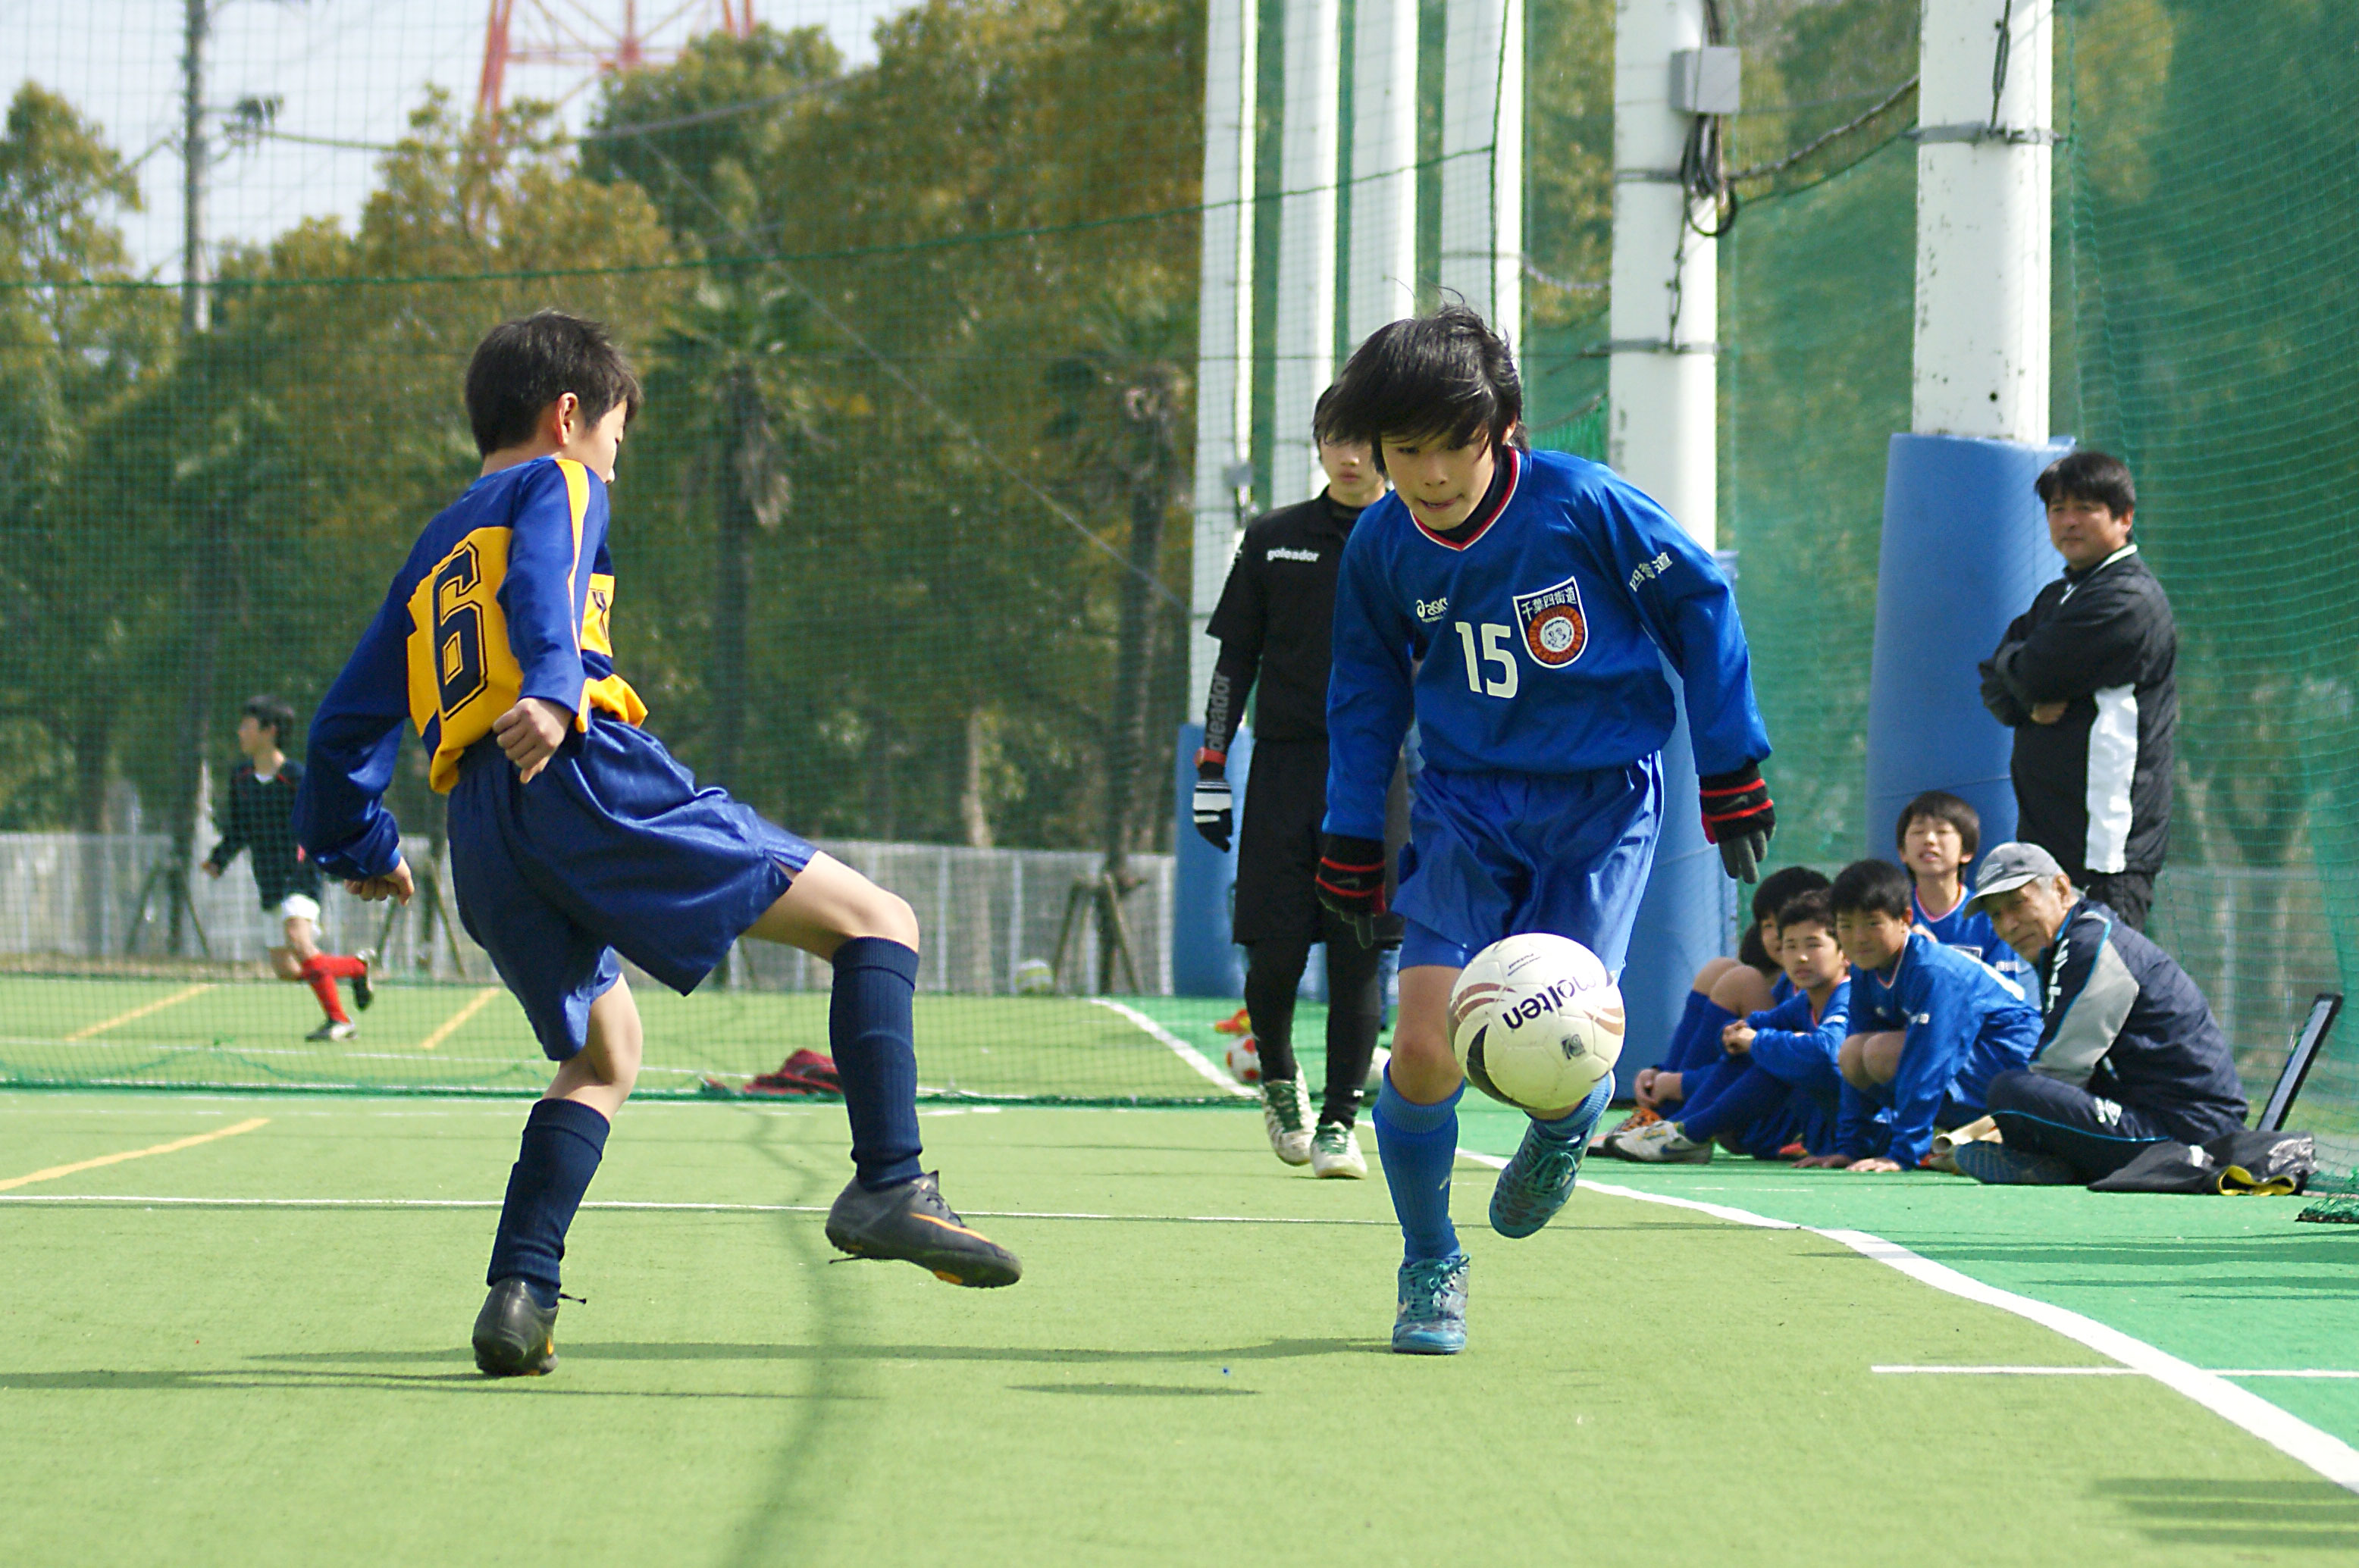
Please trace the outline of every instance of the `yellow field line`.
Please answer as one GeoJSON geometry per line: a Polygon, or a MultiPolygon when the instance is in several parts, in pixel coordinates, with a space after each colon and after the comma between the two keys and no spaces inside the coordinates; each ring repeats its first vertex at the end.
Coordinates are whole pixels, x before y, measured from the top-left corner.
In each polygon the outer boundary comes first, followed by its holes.
{"type": "Polygon", "coordinates": [[[268,1118],[255,1118],[234,1126],[143,1149],[114,1153],[67,1164],[44,1169],[18,1177],[0,1181],[0,1192],[73,1174],[77,1173],[153,1155],[165,1154],[251,1131],[266,1124],[268,1118]]]}
{"type": "Polygon", "coordinates": [[[145,1004],[102,1022],[67,1034],[63,1038],[67,1043],[78,1042],[146,1017],[214,989],[212,983],[200,983],[189,986],[168,996],[145,1004]]]}
{"type": "Polygon", "coordinates": [[[484,989],[426,1037],[418,1047],[422,1051],[431,1051],[463,1025],[501,993],[501,988],[493,987],[484,989]]]}

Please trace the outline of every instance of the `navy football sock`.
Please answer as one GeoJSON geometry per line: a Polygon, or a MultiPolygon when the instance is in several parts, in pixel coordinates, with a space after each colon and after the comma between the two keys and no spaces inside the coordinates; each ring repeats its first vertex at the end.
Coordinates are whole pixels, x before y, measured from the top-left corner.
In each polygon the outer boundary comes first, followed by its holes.
{"type": "Polygon", "coordinates": [[[1372,1116],[1383,1167],[1405,1240],[1405,1262],[1445,1259],[1460,1250],[1449,1211],[1451,1174],[1456,1154],[1457,1105],[1465,1089],[1462,1084],[1439,1105],[1418,1105],[1408,1101],[1395,1088],[1388,1065],[1372,1116]]]}
{"type": "Polygon", "coordinates": [[[487,1285],[513,1276],[526,1280],[537,1303],[545,1309],[555,1307],[566,1232],[602,1158],[610,1128],[608,1119],[592,1107],[577,1101],[544,1098],[534,1105],[521,1140],[519,1156],[513,1166],[486,1279],[487,1285]]]}
{"type": "Polygon", "coordinates": [[[1747,1065],[1736,1075],[1723,1083],[1708,1098],[1691,1097],[1683,1114],[1677,1119],[1685,1137],[1699,1142],[1707,1141],[1723,1132],[1740,1133],[1779,1108],[1790,1092],[1788,1087],[1757,1065],[1747,1065]]]}
{"type": "Polygon", "coordinates": [[[840,945],[832,959],[833,977],[830,1012],[830,1039],[853,1132],[853,1157],[859,1184],[875,1192],[919,1176],[921,1144],[915,1106],[917,1084],[912,1010],[919,954],[902,944],[883,937],[854,937],[840,945]]]}

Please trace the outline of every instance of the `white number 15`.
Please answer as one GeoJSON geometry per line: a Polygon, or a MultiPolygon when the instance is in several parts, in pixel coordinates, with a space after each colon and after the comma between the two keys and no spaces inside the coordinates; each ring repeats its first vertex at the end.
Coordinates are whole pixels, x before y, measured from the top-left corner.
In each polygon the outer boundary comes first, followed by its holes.
{"type": "Polygon", "coordinates": [[[1486,623],[1480,626],[1481,645],[1478,656],[1475,626],[1462,622],[1455,624],[1461,639],[1470,691],[1500,698],[1513,698],[1518,688],[1518,668],[1512,648],[1513,629],[1503,624],[1486,623]],[[1485,680],[1484,668],[1495,665],[1504,673],[1485,680]]]}

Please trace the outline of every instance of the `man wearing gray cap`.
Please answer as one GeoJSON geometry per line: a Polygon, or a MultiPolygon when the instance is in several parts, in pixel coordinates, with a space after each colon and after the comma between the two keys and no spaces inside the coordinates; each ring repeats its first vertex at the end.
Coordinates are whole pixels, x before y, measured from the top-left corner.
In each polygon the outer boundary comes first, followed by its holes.
{"type": "Polygon", "coordinates": [[[2152,1142],[2196,1143],[2243,1129],[2247,1108],[2228,1043],[2201,990],[2173,959],[2105,905],[2080,892],[2051,854],[2035,844],[2008,843],[1995,847],[1982,862],[1970,908],[1987,913],[1999,936],[2035,967],[2046,997],[2040,1042],[2027,1068],[2002,1072],[1988,1085],[1987,1108],[2005,1141],[1964,1143],[1954,1153],[1960,1171],[1987,1184],[2083,1184],[2111,1173],[2152,1142]]]}

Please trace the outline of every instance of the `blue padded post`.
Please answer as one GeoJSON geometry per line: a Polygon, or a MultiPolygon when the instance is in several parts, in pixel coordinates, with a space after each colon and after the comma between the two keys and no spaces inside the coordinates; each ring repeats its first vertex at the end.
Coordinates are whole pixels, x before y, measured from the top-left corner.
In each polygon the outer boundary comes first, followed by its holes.
{"type": "Polygon", "coordinates": [[[1620,986],[1627,1017],[1624,1048],[1616,1067],[1617,1093],[1626,1098],[1638,1070],[1661,1061],[1698,967],[1726,950],[1725,880],[1717,849],[1703,838],[1696,775],[1682,697],[1675,672],[1667,670],[1678,705],[1672,733],[1660,756],[1664,792],[1661,827],[1649,879],[1635,921],[1620,986]]]}
{"type": "Polygon", "coordinates": [[[1867,735],[1864,845],[1868,855],[1896,860],[1892,832],[1900,809],[1917,794],[1935,788],[1959,795],[1980,813],[1984,848],[2012,838],[2017,816],[2009,770],[2013,733],[1992,718],[1980,701],[1977,664],[1991,654],[2006,626],[2064,567],[2051,545],[2033,482],[2045,467],[2072,449],[2069,437],[2040,446],[1955,437],[1901,434],[1890,438],[1867,735]]]}
{"type": "MultiPolygon", "coordinates": [[[[1174,773],[1176,816],[1174,838],[1175,858],[1171,939],[1171,971],[1174,992],[1179,995],[1242,998],[1245,956],[1232,942],[1232,916],[1236,860],[1234,836],[1230,852],[1218,852],[1194,830],[1191,796],[1196,780],[1195,755],[1203,741],[1201,723],[1180,726],[1174,773]]],[[[1229,749],[1227,768],[1238,828],[1242,827],[1245,781],[1249,775],[1252,749],[1251,731],[1240,727],[1229,749]]]]}

